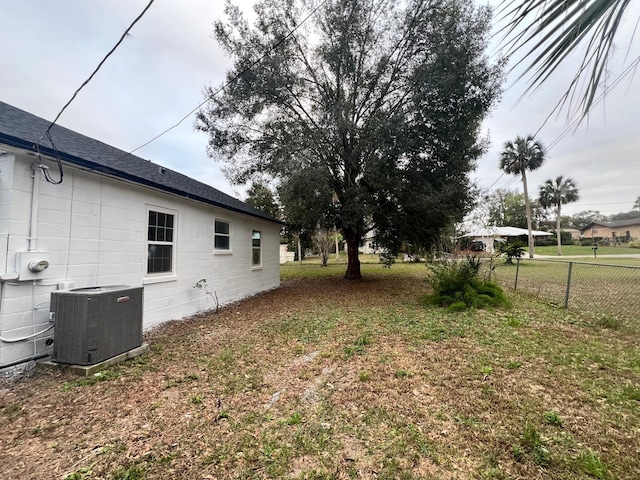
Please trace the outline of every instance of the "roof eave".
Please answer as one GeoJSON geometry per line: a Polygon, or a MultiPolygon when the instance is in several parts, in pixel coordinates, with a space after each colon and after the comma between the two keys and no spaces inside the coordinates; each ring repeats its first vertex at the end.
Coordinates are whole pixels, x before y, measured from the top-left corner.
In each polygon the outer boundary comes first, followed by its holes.
{"type": "Polygon", "coordinates": [[[255,214],[202,197],[188,193],[182,190],[165,185],[115,169],[72,155],[44,146],[38,146],[26,140],[0,132],[0,144],[5,144],[11,147],[42,154],[54,159],[58,157],[61,161],[93,171],[156,189],[188,199],[197,201],[220,208],[274,223],[284,225],[284,222],[271,217],[255,214]]]}

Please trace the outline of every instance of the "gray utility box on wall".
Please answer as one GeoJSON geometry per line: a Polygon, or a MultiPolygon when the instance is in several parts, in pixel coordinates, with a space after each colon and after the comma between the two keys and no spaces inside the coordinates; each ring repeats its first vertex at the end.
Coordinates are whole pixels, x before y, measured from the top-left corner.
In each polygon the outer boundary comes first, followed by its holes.
{"type": "Polygon", "coordinates": [[[60,363],[80,365],[91,365],[138,347],[142,345],[143,288],[119,285],[71,289],[51,292],[51,310],[53,315],[54,325],[54,347],[52,360],[60,363]]]}

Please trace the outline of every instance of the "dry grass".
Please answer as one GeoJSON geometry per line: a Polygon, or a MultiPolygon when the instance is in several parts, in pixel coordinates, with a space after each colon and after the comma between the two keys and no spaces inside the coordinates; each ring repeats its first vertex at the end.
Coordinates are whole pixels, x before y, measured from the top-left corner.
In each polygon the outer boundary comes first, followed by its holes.
{"type": "Polygon", "coordinates": [[[63,373],[36,373],[0,391],[0,479],[99,479],[352,478],[517,479],[640,478],[640,345],[637,334],[628,330],[605,328],[586,317],[555,309],[521,295],[515,295],[513,309],[450,314],[423,304],[425,266],[400,264],[389,271],[373,265],[364,267],[365,280],[353,283],[341,279],[342,270],[314,271],[314,278],[302,278],[303,272],[289,272],[281,288],[222,309],[219,313],[170,323],[148,335],[151,353],[86,381],[63,373]]]}

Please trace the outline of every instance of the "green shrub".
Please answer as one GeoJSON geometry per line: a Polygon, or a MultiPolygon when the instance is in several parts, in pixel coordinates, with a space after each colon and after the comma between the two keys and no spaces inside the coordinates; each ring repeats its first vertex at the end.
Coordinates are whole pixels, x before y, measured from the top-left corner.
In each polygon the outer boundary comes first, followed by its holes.
{"type": "MultiPolygon", "coordinates": [[[[561,231],[561,244],[564,245],[573,245],[574,241],[571,232],[567,231],[561,231]]],[[[557,245],[557,234],[554,238],[557,245]]]]}
{"type": "Polygon", "coordinates": [[[633,241],[628,244],[628,246],[631,248],[636,248],[640,249],[640,241],[633,241]]]}
{"type": "Polygon", "coordinates": [[[448,261],[429,265],[431,273],[427,281],[433,289],[433,293],[426,298],[427,303],[447,307],[451,311],[459,311],[471,308],[481,308],[503,306],[509,305],[508,300],[500,286],[486,279],[480,278],[481,261],[478,257],[470,256],[460,261],[448,261]]]}
{"type": "Polygon", "coordinates": [[[557,245],[557,239],[556,241],[554,236],[554,239],[540,238],[535,238],[535,246],[552,246],[557,245]]]}
{"type": "MultiPolygon", "coordinates": [[[[534,238],[535,246],[557,246],[557,236],[554,230],[553,236],[544,238],[534,238]]],[[[561,245],[574,245],[574,240],[572,236],[571,232],[562,230],[561,233],[561,245]]]]}
{"type": "Polygon", "coordinates": [[[579,241],[580,246],[590,246],[597,245],[604,246],[608,245],[608,241],[609,240],[598,237],[592,239],[590,238],[585,238],[579,241]]]}
{"type": "Polygon", "coordinates": [[[396,255],[390,252],[386,251],[383,252],[379,254],[379,259],[380,263],[382,263],[384,268],[391,268],[391,267],[396,261],[396,255]]]}
{"type": "Polygon", "coordinates": [[[498,245],[498,253],[506,255],[507,259],[506,263],[512,264],[512,258],[519,258],[523,256],[524,252],[524,246],[521,241],[516,239],[512,241],[503,242],[498,245]]]}

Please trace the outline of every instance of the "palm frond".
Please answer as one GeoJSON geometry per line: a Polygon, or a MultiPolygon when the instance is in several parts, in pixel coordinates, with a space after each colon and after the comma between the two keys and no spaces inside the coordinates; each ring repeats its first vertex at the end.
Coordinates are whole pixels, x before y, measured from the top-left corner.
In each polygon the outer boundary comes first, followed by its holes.
{"type": "Polygon", "coordinates": [[[561,175],[554,180],[549,179],[539,188],[539,203],[545,208],[550,208],[552,205],[558,208],[562,205],[577,201],[579,198],[579,192],[574,180],[570,178],[565,178],[561,175]]]}
{"type": "MultiPolygon", "coordinates": [[[[519,0],[515,1],[504,0],[498,13],[500,18],[509,22],[502,28],[503,42],[509,56],[521,51],[525,54],[512,68],[525,67],[519,78],[531,77],[525,94],[537,89],[550,77],[577,48],[583,46],[585,50],[579,66],[553,111],[567,107],[570,115],[574,108],[583,119],[596,101],[596,96],[602,88],[602,83],[623,16],[631,0],[519,0]]],[[[630,74],[635,69],[625,69],[620,76],[630,74]]],[[[637,66],[640,57],[636,57],[632,63],[637,66]]]]}

